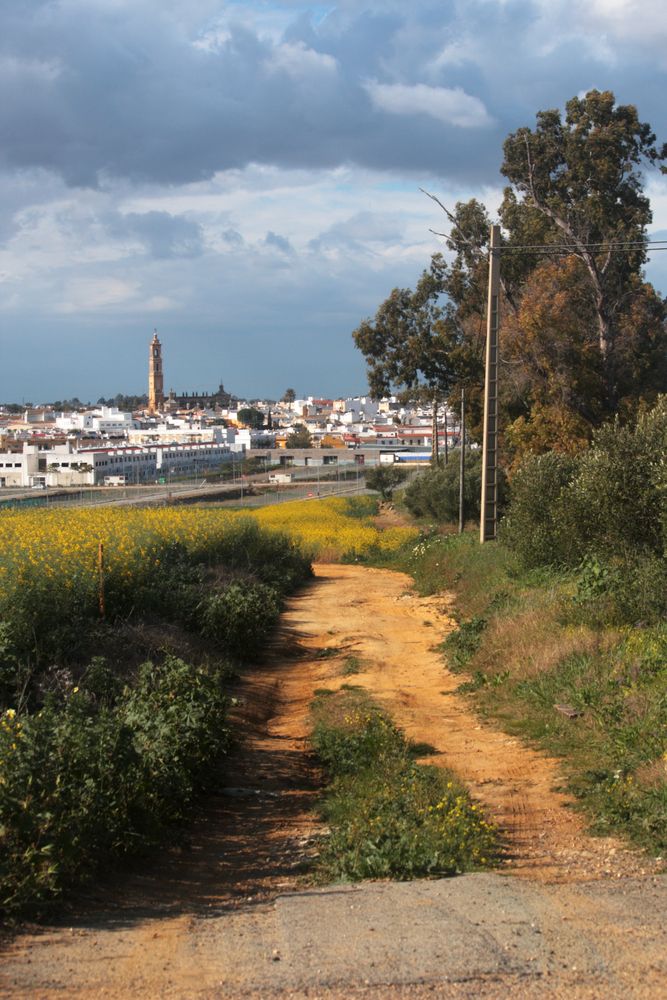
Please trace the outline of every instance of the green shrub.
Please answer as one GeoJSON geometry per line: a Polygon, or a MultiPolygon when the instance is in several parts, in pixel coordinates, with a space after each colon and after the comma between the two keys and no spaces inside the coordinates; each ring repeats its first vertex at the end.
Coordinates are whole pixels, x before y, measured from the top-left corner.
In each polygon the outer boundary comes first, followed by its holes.
{"type": "MultiPolygon", "coordinates": [[[[404,501],[408,509],[414,516],[431,518],[440,523],[450,523],[457,522],[459,517],[459,492],[460,472],[459,453],[453,450],[450,455],[448,464],[422,473],[405,489],[404,501]]],[[[464,486],[465,521],[480,519],[481,478],[481,453],[472,452],[466,456],[466,470],[464,486]]],[[[506,480],[503,472],[499,469],[498,488],[499,508],[502,512],[506,499],[506,480]]]]}
{"type": "Polygon", "coordinates": [[[336,775],[353,774],[362,770],[372,761],[384,760],[405,754],[405,744],[399,732],[385,713],[370,704],[366,699],[349,698],[345,700],[346,712],[332,723],[330,704],[325,718],[319,718],[313,730],[312,741],[316,753],[331,773],[336,775]]]}
{"type": "Polygon", "coordinates": [[[368,496],[354,496],[346,498],[345,503],[345,516],[364,520],[378,514],[379,506],[379,502],[377,498],[368,496]]]}
{"type": "Polygon", "coordinates": [[[575,459],[554,453],[532,458],[523,464],[512,480],[510,505],[501,527],[501,536],[527,566],[543,564],[575,566],[587,555],[604,559],[629,557],[665,556],[667,535],[667,397],[662,397],[654,409],[642,415],[634,427],[616,422],[597,431],[590,447],[575,459]]]}
{"type": "Polygon", "coordinates": [[[92,664],[88,675],[91,688],[73,687],[62,704],[50,699],[40,711],[30,715],[7,710],[0,718],[0,908],[10,912],[39,904],[60,894],[65,888],[89,878],[105,857],[132,852],[159,839],[167,824],[180,817],[195,791],[206,783],[211,768],[228,746],[229,732],[225,722],[227,705],[218,671],[194,668],[171,656],[161,664],[144,663],[134,689],[121,689],[111,680],[112,673],[100,659],[92,664]]]}
{"type": "Polygon", "coordinates": [[[500,537],[518,556],[525,566],[552,565],[560,563],[564,557],[561,546],[562,534],[562,518],[561,497],[564,489],[571,483],[577,468],[577,460],[571,456],[551,452],[531,457],[524,462],[511,480],[509,509],[500,526],[500,537]]]}
{"type": "Polygon", "coordinates": [[[398,758],[385,764],[381,774],[373,774],[371,769],[343,778],[335,785],[323,811],[332,831],[322,850],[322,863],[329,877],[356,880],[368,878],[409,878],[450,875],[481,868],[491,863],[498,852],[493,832],[485,823],[460,784],[436,768],[417,765],[398,758]]]}
{"type": "Polygon", "coordinates": [[[406,470],[392,465],[379,465],[366,473],[365,481],[367,488],[381,493],[383,499],[390,500],[393,494],[394,489],[404,481],[407,475],[406,470]]]}
{"type": "MultiPolygon", "coordinates": [[[[613,424],[598,431],[590,448],[580,457],[576,474],[561,494],[559,521],[561,535],[560,548],[563,559],[571,564],[577,561],[587,552],[618,555],[629,550],[645,550],[662,554],[664,546],[662,518],[664,514],[665,494],[661,489],[656,475],[665,457],[663,435],[653,434],[656,419],[648,423],[641,421],[635,428],[613,424]]],[[[667,429],[667,404],[663,421],[667,429]]]]}
{"type": "Polygon", "coordinates": [[[640,551],[636,553],[629,552],[620,558],[603,560],[587,555],[579,566],[576,582],[576,591],[572,600],[573,610],[565,613],[566,620],[602,627],[629,624],[656,624],[667,616],[667,563],[664,558],[640,551]]]}
{"type": "Polygon", "coordinates": [[[223,654],[233,657],[247,659],[258,655],[269,632],[277,622],[280,612],[280,601],[273,587],[246,581],[234,581],[227,586],[204,598],[196,611],[203,635],[219,643],[223,654]]]}
{"type": "Polygon", "coordinates": [[[467,621],[461,623],[457,629],[449,634],[440,647],[446,655],[448,665],[453,672],[463,670],[480,646],[484,630],[487,624],[486,618],[475,617],[467,621]]]}

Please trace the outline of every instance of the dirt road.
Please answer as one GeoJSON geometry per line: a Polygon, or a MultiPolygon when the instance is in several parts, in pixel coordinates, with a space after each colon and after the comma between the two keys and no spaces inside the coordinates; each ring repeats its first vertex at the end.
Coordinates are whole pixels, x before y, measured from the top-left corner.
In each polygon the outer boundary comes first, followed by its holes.
{"type": "Polygon", "coordinates": [[[455,690],[460,680],[447,674],[434,647],[450,627],[444,599],[415,597],[408,578],[388,571],[341,565],[320,565],[315,582],[292,600],[268,662],[248,676],[238,691],[238,717],[246,740],[226,769],[223,788],[193,820],[188,844],[137,870],[111,874],[71,908],[62,925],[34,928],[5,949],[0,976],[0,995],[16,997],[244,997],[248,996],[503,997],[508,995],[564,997],[667,996],[667,881],[655,875],[655,865],[613,840],[588,837],[564,794],[552,790],[560,782],[556,764],[478,720],[455,690]],[[503,872],[427,882],[304,889],[302,873],[315,847],[317,824],[312,812],[319,775],[307,750],[308,708],[314,689],[352,681],[373,690],[411,737],[434,747],[433,763],[452,766],[507,833],[509,849],[503,872]],[[344,677],[342,664],[352,654],[361,661],[362,673],[344,677]]]}

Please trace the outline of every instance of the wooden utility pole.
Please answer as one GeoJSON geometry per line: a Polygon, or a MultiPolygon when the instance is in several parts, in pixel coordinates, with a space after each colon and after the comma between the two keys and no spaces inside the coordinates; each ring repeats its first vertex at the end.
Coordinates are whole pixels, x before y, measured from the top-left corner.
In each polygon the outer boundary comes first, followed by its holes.
{"type": "Polygon", "coordinates": [[[435,394],[433,398],[432,423],[432,465],[434,469],[437,469],[439,465],[439,453],[438,430],[438,398],[435,394]]]}
{"type": "Polygon", "coordinates": [[[465,426],[465,388],[461,388],[461,410],[459,444],[460,449],[459,490],[459,534],[463,533],[465,525],[465,426]]]}
{"type": "Polygon", "coordinates": [[[104,544],[100,541],[98,545],[98,596],[99,614],[101,619],[105,618],[106,611],[105,598],[105,583],[104,576],[105,572],[104,561],[104,544]]]}
{"type": "Polygon", "coordinates": [[[489,254],[489,268],[484,405],[482,467],[480,531],[480,543],[496,539],[497,523],[497,448],[498,426],[498,354],[499,320],[500,258],[500,226],[492,225],[489,254]]]}

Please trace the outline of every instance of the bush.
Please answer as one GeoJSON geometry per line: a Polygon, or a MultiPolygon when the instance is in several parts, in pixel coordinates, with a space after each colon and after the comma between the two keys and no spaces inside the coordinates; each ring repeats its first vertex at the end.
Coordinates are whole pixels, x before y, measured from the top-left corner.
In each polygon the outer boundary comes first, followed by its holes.
{"type": "Polygon", "coordinates": [[[271,586],[244,581],[234,581],[222,589],[206,597],[198,607],[197,614],[203,636],[219,643],[223,654],[233,657],[247,659],[257,655],[260,651],[268,633],[277,621],[280,613],[280,602],[275,590],[271,586]]]}
{"type": "Polygon", "coordinates": [[[406,470],[390,465],[380,465],[366,472],[365,482],[367,488],[381,493],[383,499],[390,500],[393,494],[394,489],[404,481],[407,475],[406,470]]]}
{"type": "Polygon", "coordinates": [[[617,555],[632,550],[642,550],[662,554],[665,549],[664,524],[667,482],[664,457],[667,452],[667,396],[662,405],[646,417],[642,418],[634,428],[617,424],[606,426],[596,433],[591,448],[580,456],[577,472],[560,497],[561,554],[572,565],[588,552],[617,555]]]}
{"type": "MultiPolygon", "coordinates": [[[[440,523],[448,523],[457,522],[459,517],[459,493],[460,471],[459,454],[455,451],[450,453],[449,464],[422,473],[407,488],[404,495],[406,505],[414,516],[431,518],[440,523]]],[[[466,466],[464,490],[465,517],[466,521],[479,519],[480,513],[481,481],[481,453],[472,451],[466,458],[466,466]]],[[[506,480],[502,470],[499,470],[498,487],[499,510],[502,511],[506,498],[506,480]]]]}
{"type": "Polygon", "coordinates": [[[565,616],[570,620],[599,627],[629,624],[656,624],[667,615],[667,564],[665,559],[646,553],[627,553],[620,559],[601,560],[596,557],[586,556],[580,565],[576,581],[576,592],[573,600],[574,610],[565,616]]]}
{"type": "Polygon", "coordinates": [[[667,543],[667,397],[662,397],[653,410],[642,415],[635,426],[607,425],[596,432],[591,447],[575,459],[554,453],[548,453],[525,462],[511,481],[511,505],[501,527],[501,536],[526,565],[550,564],[576,566],[587,554],[604,559],[663,557],[667,543]]]}
{"type": "Polygon", "coordinates": [[[105,857],[132,852],[159,839],[168,823],[179,817],[197,789],[205,784],[211,767],[228,746],[229,733],[225,724],[226,704],[219,671],[194,668],[172,656],[160,664],[144,663],[134,689],[121,689],[112,682],[113,673],[99,660],[90,666],[90,688],[74,687],[61,705],[52,700],[34,715],[20,715],[9,709],[0,718],[0,759],[3,765],[0,786],[0,907],[10,912],[41,903],[91,875],[105,857]]]}
{"type": "MultiPolygon", "coordinates": [[[[51,671],[86,662],[95,650],[101,627],[106,631],[127,617],[165,620],[195,631],[200,627],[200,608],[222,579],[228,584],[237,579],[242,592],[249,583],[272,589],[257,592],[266,605],[266,620],[273,622],[276,601],[313,573],[308,558],[287,535],[261,528],[253,518],[237,519],[215,511],[87,511],[43,513],[44,521],[27,512],[0,518],[6,530],[0,552],[0,706],[15,707],[26,698],[32,706],[39,706],[39,691],[51,671]],[[97,563],[96,533],[105,538],[104,587],[105,618],[100,616],[100,575],[97,563]]],[[[255,655],[254,635],[255,616],[252,627],[244,632],[240,622],[231,622],[228,631],[233,655],[241,657],[243,634],[249,639],[249,655],[255,655]]],[[[256,634],[266,636],[266,628],[256,634]]]]}
{"type": "Polygon", "coordinates": [[[462,622],[456,630],[449,634],[440,646],[446,655],[448,665],[453,672],[464,670],[470,660],[481,645],[483,634],[487,624],[486,618],[474,617],[468,621],[462,622]]]}
{"type": "Polygon", "coordinates": [[[525,566],[549,565],[561,562],[563,553],[561,545],[562,529],[561,497],[564,489],[571,483],[577,468],[577,461],[571,456],[553,452],[537,456],[532,456],[523,463],[511,481],[510,502],[507,514],[500,524],[500,537],[519,557],[525,566]]]}

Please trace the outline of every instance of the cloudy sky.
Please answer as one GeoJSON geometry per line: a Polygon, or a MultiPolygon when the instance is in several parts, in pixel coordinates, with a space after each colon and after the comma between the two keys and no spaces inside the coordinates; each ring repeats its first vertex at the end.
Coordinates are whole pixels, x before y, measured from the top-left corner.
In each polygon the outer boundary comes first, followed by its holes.
{"type": "MultiPolygon", "coordinates": [[[[74,395],[84,399],[145,390],[148,343],[156,326],[164,345],[166,384],[181,392],[224,385],[241,396],[280,396],[289,385],[299,393],[338,394],[365,389],[364,365],[352,345],[350,333],[397,286],[412,286],[439,244],[428,228],[444,228],[444,218],[419,189],[432,190],[447,204],[477,196],[493,210],[500,198],[501,143],[510,130],[534,123],[535,113],[592,88],[612,89],[620,103],[632,103],[666,141],[667,19],[663,0],[390,0],[340,0],[322,4],[285,0],[0,0],[0,400],[42,400],[74,395]]],[[[647,175],[656,233],[667,238],[667,177],[647,175]]],[[[667,254],[656,254],[647,273],[664,295],[667,286],[667,254]]]]}

